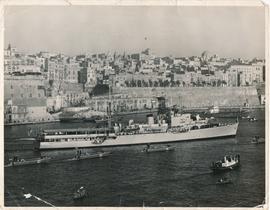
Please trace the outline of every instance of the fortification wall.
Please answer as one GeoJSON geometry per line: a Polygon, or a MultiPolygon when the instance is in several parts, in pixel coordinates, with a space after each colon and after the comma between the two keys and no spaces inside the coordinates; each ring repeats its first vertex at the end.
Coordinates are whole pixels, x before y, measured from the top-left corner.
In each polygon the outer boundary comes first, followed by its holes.
{"type": "Polygon", "coordinates": [[[35,98],[44,99],[45,97],[44,84],[42,80],[40,79],[34,79],[26,77],[16,77],[12,78],[5,78],[4,85],[4,97],[5,101],[9,99],[14,99],[12,100],[19,99],[30,99],[35,98]]]}
{"type": "Polygon", "coordinates": [[[244,106],[245,103],[247,103],[251,106],[255,106],[259,105],[259,99],[256,87],[248,87],[186,87],[164,88],[159,87],[155,88],[122,88],[114,89],[113,92],[115,94],[127,94],[131,97],[153,97],[164,96],[168,100],[168,104],[171,105],[177,104],[178,105],[188,107],[208,107],[213,105],[222,106],[244,106]]]}

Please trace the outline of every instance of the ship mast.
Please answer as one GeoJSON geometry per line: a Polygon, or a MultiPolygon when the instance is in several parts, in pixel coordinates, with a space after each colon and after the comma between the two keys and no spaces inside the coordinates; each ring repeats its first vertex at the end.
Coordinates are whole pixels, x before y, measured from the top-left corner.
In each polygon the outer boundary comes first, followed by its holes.
{"type": "Polygon", "coordinates": [[[108,110],[108,128],[110,132],[111,126],[111,83],[109,80],[109,95],[108,110]]]}

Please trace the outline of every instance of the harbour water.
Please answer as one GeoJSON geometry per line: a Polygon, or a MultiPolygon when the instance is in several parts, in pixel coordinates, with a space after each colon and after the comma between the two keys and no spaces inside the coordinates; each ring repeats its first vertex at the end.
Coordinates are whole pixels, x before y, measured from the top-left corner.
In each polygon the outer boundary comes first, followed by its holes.
{"type": "MultiPolygon", "coordinates": [[[[240,119],[239,129],[236,137],[210,140],[185,142],[170,144],[176,147],[174,151],[148,154],[141,152],[144,146],[136,146],[102,149],[104,151],[110,151],[112,155],[99,159],[91,159],[79,161],[67,162],[61,160],[75,155],[75,151],[70,150],[58,151],[49,151],[39,152],[31,150],[32,141],[17,141],[21,137],[26,137],[31,127],[32,135],[39,129],[81,127],[94,126],[88,123],[58,123],[5,127],[5,162],[13,156],[17,155],[25,159],[42,155],[50,155],[55,161],[48,164],[34,165],[5,168],[5,206],[46,206],[48,205],[34,198],[25,199],[22,193],[22,189],[56,206],[135,206],[202,207],[252,207],[261,203],[265,196],[265,144],[251,144],[252,136],[258,135],[264,138],[265,132],[264,110],[257,110],[250,114],[257,118],[258,122],[250,122],[246,119],[240,119]],[[212,161],[216,161],[229,154],[241,154],[241,167],[236,170],[220,174],[213,174],[209,167],[212,161]],[[82,185],[88,190],[89,196],[81,200],[73,201],[73,194],[82,185]],[[217,180],[225,176],[230,178],[234,183],[226,185],[216,185],[217,180]]],[[[100,151],[101,149],[85,149],[82,151],[93,152],[100,151]]]]}

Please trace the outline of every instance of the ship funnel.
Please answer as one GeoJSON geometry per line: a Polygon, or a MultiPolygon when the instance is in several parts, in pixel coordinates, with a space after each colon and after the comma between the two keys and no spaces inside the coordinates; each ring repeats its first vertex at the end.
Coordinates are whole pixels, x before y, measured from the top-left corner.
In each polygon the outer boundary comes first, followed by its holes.
{"type": "Polygon", "coordinates": [[[154,118],[152,114],[148,115],[147,116],[148,125],[150,125],[154,124],[154,118]]]}

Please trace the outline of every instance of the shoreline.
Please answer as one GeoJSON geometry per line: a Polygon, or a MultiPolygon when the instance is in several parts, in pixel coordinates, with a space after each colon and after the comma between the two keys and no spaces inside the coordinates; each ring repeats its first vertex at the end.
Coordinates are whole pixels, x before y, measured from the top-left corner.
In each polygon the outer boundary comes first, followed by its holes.
{"type": "MultiPolygon", "coordinates": [[[[29,122],[13,123],[4,123],[4,126],[16,126],[32,124],[41,124],[50,123],[61,122],[61,120],[60,119],[57,119],[48,121],[44,121],[32,122],[34,121],[29,122]]],[[[227,109],[225,110],[234,109],[252,110],[259,109],[265,109],[265,105],[261,105],[257,106],[243,107],[237,106],[239,107],[235,106],[220,106],[220,109],[227,109]]],[[[132,112],[132,111],[116,113],[114,116],[120,115],[118,116],[125,115],[139,114],[158,111],[154,109],[151,110],[145,110],[141,111],[139,110],[132,112]]],[[[192,112],[201,110],[207,110],[210,108],[204,107],[190,107],[188,108],[187,107],[183,108],[184,111],[188,111],[192,112]]]]}
{"type": "Polygon", "coordinates": [[[57,120],[44,121],[40,121],[34,122],[36,121],[27,122],[13,123],[4,123],[4,126],[18,126],[22,125],[35,124],[42,124],[49,123],[60,122],[60,120],[56,119],[57,120]]]}

